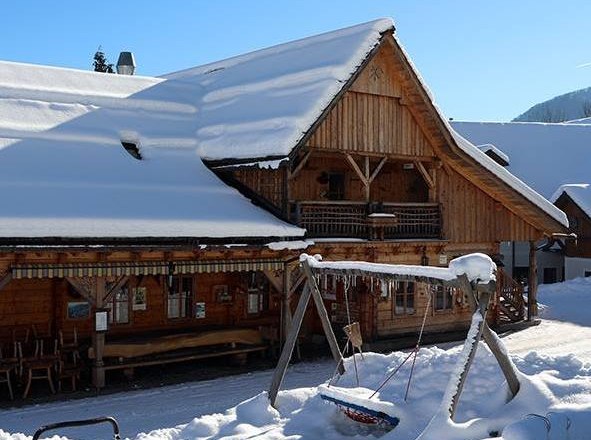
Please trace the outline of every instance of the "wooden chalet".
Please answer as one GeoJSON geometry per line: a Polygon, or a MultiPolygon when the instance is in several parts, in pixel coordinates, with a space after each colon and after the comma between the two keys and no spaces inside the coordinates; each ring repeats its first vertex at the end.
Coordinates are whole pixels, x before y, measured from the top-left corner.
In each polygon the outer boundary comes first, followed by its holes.
{"type": "MultiPolygon", "coordinates": [[[[9,194],[0,211],[0,334],[6,352],[16,341],[34,352],[32,340],[55,339],[64,353],[76,349],[92,368],[94,386],[103,387],[107,370],[221,355],[244,356],[280,339],[304,280],[298,266],[299,253],[320,254],[327,260],[337,259],[444,266],[454,257],[477,251],[497,257],[500,241],[535,241],[567,230],[565,215],[452,130],[443,118],[395,36],[391,20],[379,20],[157,78],[124,77],[0,62],[0,83],[8,92],[0,92],[0,107],[10,108],[19,90],[27,89],[26,98],[46,102],[60,97],[64,107],[20,109],[20,115],[49,117],[43,134],[35,127],[0,122],[0,185],[9,194]],[[68,91],[68,77],[85,86],[84,91],[68,91]],[[259,206],[252,206],[232,186],[259,206]],[[94,108],[80,108],[89,101],[94,108]]],[[[319,281],[335,329],[345,323],[345,292],[354,318],[360,321],[365,341],[402,337],[416,332],[429,301],[430,309],[426,329],[432,333],[467,329],[471,314],[469,303],[453,290],[408,282],[383,285],[376,280],[359,278],[344,292],[343,281],[327,276],[319,281]]],[[[523,320],[523,298],[517,286],[501,272],[494,319],[523,320]]],[[[307,336],[322,332],[312,314],[304,329],[307,336]]],[[[531,278],[535,279],[535,252],[530,265],[531,278]]]]}
{"type": "Polygon", "coordinates": [[[576,235],[576,239],[566,240],[563,251],[565,256],[565,279],[572,279],[578,277],[591,277],[591,190],[589,184],[567,184],[560,187],[553,196],[554,204],[566,213],[569,220],[570,227],[570,231],[576,235]]]}

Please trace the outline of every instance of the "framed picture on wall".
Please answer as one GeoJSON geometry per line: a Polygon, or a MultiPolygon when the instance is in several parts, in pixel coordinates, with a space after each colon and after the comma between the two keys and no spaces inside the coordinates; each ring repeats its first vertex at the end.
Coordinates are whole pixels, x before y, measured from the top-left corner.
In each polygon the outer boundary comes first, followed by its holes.
{"type": "Polygon", "coordinates": [[[199,302],[195,303],[195,318],[200,319],[205,318],[206,316],[206,311],[205,302],[199,302]]]}
{"type": "Polygon", "coordinates": [[[132,307],[132,311],[141,311],[146,310],[147,306],[147,291],[146,287],[136,287],[132,289],[132,300],[133,298],[132,307]]]}
{"type": "Polygon", "coordinates": [[[217,285],[213,287],[213,289],[214,297],[218,303],[231,303],[232,301],[232,294],[230,293],[227,285],[217,285]]]}
{"type": "Polygon", "coordinates": [[[88,319],[90,316],[90,303],[86,301],[70,301],[67,305],[67,319],[88,319]]]}

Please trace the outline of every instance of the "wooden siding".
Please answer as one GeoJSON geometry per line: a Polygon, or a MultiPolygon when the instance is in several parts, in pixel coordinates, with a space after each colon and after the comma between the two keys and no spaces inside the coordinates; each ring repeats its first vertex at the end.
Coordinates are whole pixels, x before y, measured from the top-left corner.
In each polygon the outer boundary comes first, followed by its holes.
{"type": "Polygon", "coordinates": [[[338,150],[358,153],[381,154],[392,154],[411,157],[417,156],[424,157],[430,157],[434,155],[429,143],[407,108],[401,104],[399,98],[349,91],[347,91],[315,131],[307,142],[307,146],[313,149],[328,150],[338,150]]]}
{"type": "Polygon", "coordinates": [[[284,168],[272,169],[263,169],[256,167],[239,167],[232,171],[233,177],[266,201],[279,209],[283,209],[286,198],[286,172],[284,168]]]}
{"type": "Polygon", "coordinates": [[[571,240],[566,241],[566,254],[568,257],[591,258],[591,220],[587,214],[576,205],[568,195],[564,194],[559,197],[555,204],[566,213],[570,224],[570,231],[576,234],[577,238],[576,242],[571,240]]]}
{"type": "MultiPolygon", "coordinates": [[[[193,295],[190,316],[183,318],[167,318],[167,300],[168,294],[163,277],[149,276],[141,278],[141,286],[146,288],[146,310],[132,310],[131,297],[129,308],[129,323],[110,323],[108,337],[136,334],[151,331],[166,331],[178,329],[205,330],[228,327],[255,327],[265,325],[279,327],[280,295],[269,286],[266,294],[269,295],[269,309],[258,314],[248,314],[246,310],[247,298],[247,275],[234,273],[214,273],[193,276],[193,295]],[[215,296],[214,286],[227,285],[233,301],[220,303],[215,296]],[[195,303],[205,303],[205,318],[198,318],[194,316],[195,303]]],[[[67,302],[78,302],[86,300],[75,292],[65,280],[13,280],[0,294],[0,339],[7,341],[12,337],[12,328],[30,328],[34,325],[41,334],[54,334],[58,330],[63,330],[68,333],[75,327],[82,338],[89,338],[92,325],[92,316],[85,319],[68,319],[67,314],[67,302]]],[[[140,280],[132,276],[129,281],[129,287],[137,286],[140,280]]]]}
{"type": "MultiPolygon", "coordinates": [[[[290,194],[291,200],[327,200],[326,195],[328,188],[328,183],[322,181],[321,177],[324,173],[337,172],[345,174],[345,195],[344,200],[353,201],[365,201],[364,185],[343,154],[312,154],[306,165],[290,183],[290,194]]],[[[371,185],[371,200],[377,202],[428,202],[428,189],[419,172],[415,169],[403,170],[404,161],[389,161],[383,167],[371,185]]],[[[371,158],[370,169],[374,169],[380,159],[371,158]]]]}
{"type": "Polygon", "coordinates": [[[441,168],[437,171],[438,199],[442,205],[444,238],[453,242],[474,242],[483,241],[487,242],[510,241],[523,241],[536,240],[542,238],[539,231],[509,210],[452,169],[441,168]]]}

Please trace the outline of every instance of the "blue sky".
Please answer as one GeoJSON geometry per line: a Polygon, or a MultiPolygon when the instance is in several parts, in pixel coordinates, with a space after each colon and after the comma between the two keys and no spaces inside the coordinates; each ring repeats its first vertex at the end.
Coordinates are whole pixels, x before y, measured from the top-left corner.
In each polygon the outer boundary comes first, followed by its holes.
{"type": "Polygon", "coordinates": [[[175,1],[149,0],[53,1],[12,0],[2,3],[2,24],[0,28],[0,59],[85,69],[89,69],[93,53],[100,44],[112,63],[116,61],[119,51],[132,50],[136,56],[139,74],[158,75],[275,44],[381,17],[393,17],[398,35],[447,116],[460,120],[510,120],[534,104],[559,94],[591,86],[591,66],[576,67],[591,62],[588,40],[589,19],[591,12],[591,1],[505,0],[491,1],[467,0],[325,0],[175,1]]]}

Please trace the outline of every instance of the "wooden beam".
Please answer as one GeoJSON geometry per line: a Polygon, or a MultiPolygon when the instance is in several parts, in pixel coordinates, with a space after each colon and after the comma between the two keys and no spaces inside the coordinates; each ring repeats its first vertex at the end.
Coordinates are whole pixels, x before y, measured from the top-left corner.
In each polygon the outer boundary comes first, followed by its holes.
{"type": "Polygon", "coordinates": [[[283,381],[287,367],[291,358],[305,313],[311,294],[310,288],[306,285],[301,295],[297,308],[293,317],[293,320],[279,359],[278,363],[275,369],[271,384],[269,391],[269,400],[271,405],[275,407],[276,399],[279,390],[283,381]]]}
{"type": "Polygon", "coordinates": [[[13,277],[11,272],[8,272],[5,276],[0,279],[0,291],[7,285],[12,281],[13,277]]]}
{"type": "Polygon", "coordinates": [[[528,321],[532,321],[537,314],[537,267],[536,248],[536,244],[534,241],[530,241],[529,256],[528,290],[528,294],[527,315],[528,321]]]}
{"type": "Polygon", "coordinates": [[[512,397],[515,397],[520,388],[520,383],[517,374],[517,370],[514,364],[508,356],[506,349],[502,346],[504,345],[493,331],[489,327],[487,323],[485,323],[482,336],[488,346],[495,357],[503,373],[509,387],[512,397]]]}
{"type": "Polygon", "coordinates": [[[307,285],[311,291],[321,323],[333,357],[337,363],[337,369],[341,375],[345,372],[342,355],[335,336],[319,289],[316,280],[306,259],[300,264],[306,276],[307,281],[307,285]]]}
{"type": "Polygon", "coordinates": [[[112,300],[112,296],[128,282],[130,277],[126,275],[121,275],[123,276],[120,276],[116,283],[107,291],[106,290],[105,296],[103,299],[103,304],[110,302],[112,300]]]}
{"type": "Polygon", "coordinates": [[[371,183],[369,179],[370,173],[370,159],[367,155],[364,158],[365,173],[364,173],[366,178],[365,183],[365,194],[366,202],[369,202],[371,198],[370,191],[370,183],[371,183]]]}
{"type": "Polygon", "coordinates": [[[90,290],[83,284],[78,280],[74,278],[66,277],[67,282],[82,296],[89,301],[92,305],[96,305],[96,301],[91,290],[90,290]]]}
{"type": "MultiPolygon", "coordinates": [[[[93,324],[92,335],[92,347],[95,356],[92,365],[92,382],[97,390],[105,386],[105,372],[103,358],[105,339],[105,332],[96,332],[96,324],[93,319],[92,326],[93,324]]],[[[105,277],[96,277],[96,285],[95,289],[96,297],[96,308],[101,309],[104,304],[104,300],[106,293],[106,282],[105,277]]]]}
{"type": "Polygon", "coordinates": [[[372,183],[373,181],[377,176],[387,161],[387,157],[383,157],[378,164],[374,170],[369,178],[369,183],[372,183]]]}
{"type": "Polygon", "coordinates": [[[263,273],[267,279],[276,291],[280,293],[284,291],[283,282],[283,276],[276,277],[273,271],[264,270],[263,273]]]}
{"type": "Polygon", "coordinates": [[[351,165],[354,170],[364,185],[368,184],[366,176],[364,174],[354,159],[350,154],[346,153],[345,155],[347,160],[351,165]]]}
{"type": "Polygon", "coordinates": [[[296,177],[296,176],[301,170],[304,167],[311,155],[311,151],[307,151],[301,161],[297,164],[296,168],[293,171],[289,173],[288,178],[290,180],[296,177]]]}
{"type": "Polygon", "coordinates": [[[429,187],[430,188],[434,188],[435,184],[435,183],[432,177],[424,166],[420,161],[414,161],[415,165],[419,171],[425,181],[429,187]]]}

